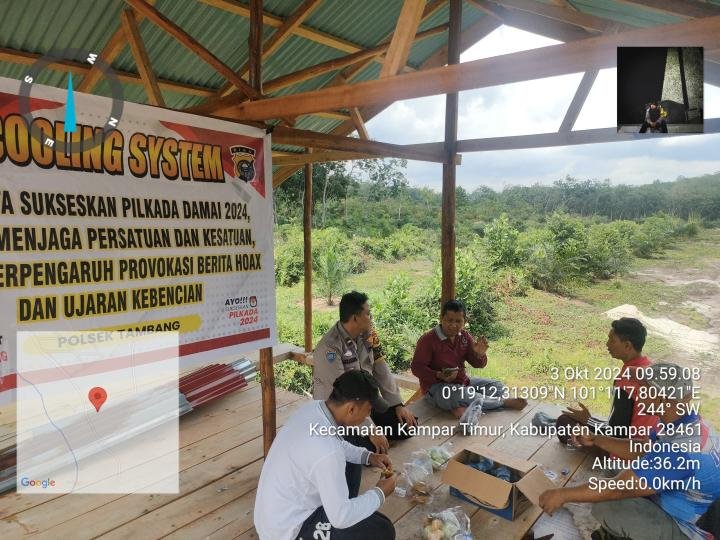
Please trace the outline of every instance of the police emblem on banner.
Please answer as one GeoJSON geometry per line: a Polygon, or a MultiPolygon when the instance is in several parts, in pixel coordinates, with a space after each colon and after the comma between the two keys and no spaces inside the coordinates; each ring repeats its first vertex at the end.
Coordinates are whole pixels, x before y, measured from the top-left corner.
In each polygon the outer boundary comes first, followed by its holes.
{"type": "Polygon", "coordinates": [[[256,151],[252,148],[244,146],[235,145],[230,147],[230,151],[235,171],[235,176],[245,182],[249,182],[253,180],[255,176],[255,157],[256,151]]]}

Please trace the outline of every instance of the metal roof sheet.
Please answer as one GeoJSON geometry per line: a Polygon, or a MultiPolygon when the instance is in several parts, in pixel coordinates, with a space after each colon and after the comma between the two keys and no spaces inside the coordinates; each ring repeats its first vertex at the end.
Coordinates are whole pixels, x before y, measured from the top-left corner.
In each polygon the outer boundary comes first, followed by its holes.
{"type": "MultiPolygon", "coordinates": [[[[0,0],[0,47],[31,54],[42,55],[53,49],[69,48],[100,52],[109,38],[120,26],[120,13],[126,4],[117,0],[0,0]]],[[[238,70],[247,60],[248,50],[249,19],[239,14],[212,6],[201,0],[157,0],[155,7],[233,69],[238,70]]],[[[404,0],[323,0],[303,22],[304,26],[365,48],[380,44],[394,29],[404,0]]],[[[138,25],[154,71],[160,79],[216,90],[225,85],[225,79],[206,63],[149,20],[142,20],[138,25]]],[[[263,81],[269,80],[348,53],[294,34],[263,62],[263,81]]],[[[643,6],[616,0],[569,0],[574,7],[583,12],[637,26],[652,26],[680,21],[681,17],[643,6]]],[[[417,42],[411,47],[408,63],[416,68],[447,43],[446,32],[417,42]]],[[[329,84],[337,75],[335,70],[278,91],[272,95],[283,95],[317,89],[329,84]]],[[[289,17],[303,4],[303,0],[265,0],[262,5],[265,12],[279,18],[289,17]]],[[[296,123],[300,128],[328,132],[341,124],[339,120],[317,116],[304,116],[296,123]]],[[[162,89],[168,107],[180,109],[202,102],[204,98],[190,94],[162,89]]],[[[143,85],[127,82],[123,84],[125,100],[143,103],[148,102],[143,85]]],[[[138,73],[128,46],[112,62],[113,69],[138,73]]],[[[425,30],[448,22],[449,6],[444,5],[422,23],[419,30],[425,30]]],[[[38,78],[38,83],[65,87],[67,73],[47,69],[38,78]]],[[[27,71],[27,65],[1,61],[0,76],[21,79],[27,71]]],[[[469,27],[486,15],[466,0],[463,4],[463,28],[469,27]]],[[[369,80],[378,77],[380,64],[374,61],[354,77],[353,81],[369,80]]],[[[107,84],[100,83],[93,92],[109,96],[107,84]]],[[[265,40],[277,30],[267,24],[263,30],[265,40]]],[[[248,5],[246,0],[228,0],[229,4],[248,5]]],[[[720,6],[720,0],[708,0],[709,4],[720,6]]]]}

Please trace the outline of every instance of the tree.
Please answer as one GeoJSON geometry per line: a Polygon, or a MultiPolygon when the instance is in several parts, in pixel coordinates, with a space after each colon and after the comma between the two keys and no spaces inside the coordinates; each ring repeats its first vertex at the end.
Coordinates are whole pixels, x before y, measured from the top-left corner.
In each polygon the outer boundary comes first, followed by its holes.
{"type": "Polygon", "coordinates": [[[339,257],[337,249],[325,249],[316,262],[316,281],[320,292],[326,299],[329,306],[333,306],[333,297],[337,295],[343,290],[349,271],[347,264],[339,257]]]}

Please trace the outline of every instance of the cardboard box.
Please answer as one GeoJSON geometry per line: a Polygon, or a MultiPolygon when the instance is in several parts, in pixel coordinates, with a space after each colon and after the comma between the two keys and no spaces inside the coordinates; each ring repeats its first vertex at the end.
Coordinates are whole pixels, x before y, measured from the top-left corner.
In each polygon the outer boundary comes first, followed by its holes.
{"type": "Polygon", "coordinates": [[[513,520],[533,504],[539,507],[539,496],[546,490],[556,487],[545,475],[542,469],[536,463],[504,455],[486,446],[469,444],[450,459],[442,477],[443,482],[449,485],[451,494],[508,520],[513,520]],[[520,479],[512,483],[466,465],[483,457],[491,459],[498,465],[504,465],[517,473],[520,479]]]}

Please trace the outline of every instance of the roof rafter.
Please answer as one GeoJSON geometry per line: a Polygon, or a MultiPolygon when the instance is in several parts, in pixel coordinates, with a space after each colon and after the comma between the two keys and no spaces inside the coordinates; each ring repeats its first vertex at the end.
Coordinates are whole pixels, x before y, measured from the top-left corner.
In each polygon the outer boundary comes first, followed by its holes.
{"type": "MultiPolygon", "coordinates": [[[[320,4],[323,0],[305,0],[301,6],[277,28],[277,30],[263,43],[261,60],[265,60],[273,53],[291,36],[293,32],[320,4]]],[[[232,91],[233,85],[229,83],[225,83],[217,93],[218,96],[226,95],[232,91]]],[[[238,76],[245,77],[249,70],[249,60],[237,72],[238,76]]]]}
{"type": "Polygon", "coordinates": [[[380,78],[383,78],[395,75],[400,71],[401,67],[405,65],[419,25],[421,21],[426,2],[423,0],[404,0],[402,7],[397,20],[396,26],[387,51],[380,74],[380,78]]]}
{"type": "Polygon", "coordinates": [[[601,32],[606,32],[612,27],[617,27],[618,30],[628,30],[634,27],[630,25],[620,23],[604,18],[547,4],[533,0],[490,0],[494,3],[513,10],[517,10],[531,13],[537,15],[584,28],[590,31],[601,32]]]}
{"type": "MultiPolygon", "coordinates": [[[[463,52],[496,29],[501,23],[497,20],[488,17],[484,17],[461,33],[460,51],[463,52]]],[[[278,187],[294,173],[300,168],[296,165],[291,165],[278,168],[273,175],[273,188],[278,187]]],[[[447,60],[447,45],[430,57],[422,64],[421,68],[430,68],[444,65],[447,60]]],[[[387,108],[387,104],[361,108],[360,111],[366,122],[387,108]]],[[[355,130],[354,125],[350,122],[346,122],[333,129],[332,134],[344,136],[355,130]]],[[[438,6],[431,3],[426,7],[425,16],[429,16],[428,11],[432,9],[438,10],[438,6]]],[[[436,0],[435,4],[440,3],[436,0]]]]}
{"type": "Polygon", "coordinates": [[[687,18],[696,18],[714,16],[720,14],[720,6],[714,5],[707,2],[703,2],[694,0],[617,0],[623,3],[643,7],[664,13],[687,18]]]}
{"type": "Polygon", "coordinates": [[[358,108],[357,107],[353,107],[349,109],[351,118],[354,124],[357,129],[358,136],[362,139],[368,140],[369,138],[368,132],[366,128],[365,123],[358,108]]]}
{"type": "MultiPolygon", "coordinates": [[[[388,44],[383,44],[376,47],[333,59],[290,73],[280,76],[264,83],[263,87],[266,93],[271,93],[326,73],[337,70],[362,60],[374,57],[387,49],[388,44]]],[[[188,112],[199,114],[217,113],[244,100],[239,90],[222,97],[214,97],[200,104],[189,107],[188,112]]],[[[416,34],[416,41],[447,31],[447,23],[416,34]]]]}
{"type": "Polygon", "coordinates": [[[597,35],[577,26],[524,11],[518,10],[510,10],[486,0],[468,0],[469,3],[486,14],[500,20],[503,24],[565,42],[581,40],[597,35]]]}
{"type": "Polygon", "coordinates": [[[249,85],[228,66],[207,49],[201,45],[198,41],[144,0],[126,0],[124,1],[156,25],[175,38],[178,42],[191,51],[211,66],[219,73],[250,98],[257,99],[261,95],[249,85]]]}
{"type": "MultiPolygon", "coordinates": [[[[293,34],[342,51],[349,53],[357,52],[363,48],[362,46],[317,30],[309,28],[301,24],[292,30],[293,34]]],[[[199,0],[210,6],[250,19],[250,10],[248,6],[235,0],[199,0]]],[[[272,27],[281,27],[284,22],[282,18],[263,11],[263,24],[272,27]]]]}
{"type": "Polygon", "coordinates": [[[164,107],[165,102],[158,84],[157,79],[153,71],[148,54],[139,31],[137,19],[132,9],[126,8],[121,13],[121,22],[139,73],[144,85],[148,100],[152,105],[164,107]]]}
{"type": "Polygon", "coordinates": [[[396,157],[406,159],[441,163],[445,161],[446,155],[442,148],[439,152],[435,149],[427,150],[423,148],[419,149],[412,145],[400,145],[360,139],[280,126],[275,126],[272,132],[272,139],[274,143],[305,147],[356,152],[382,157],[396,157]]]}
{"type": "Polygon", "coordinates": [[[293,116],[322,110],[374,104],[384,104],[399,100],[492,86],[560,75],[593,69],[601,69],[616,66],[616,46],[661,46],[669,41],[678,46],[703,46],[713,49],[720,46],[720,16],[663,26],[662,33],[655,27],[608,35],[526,51],[407,74],[381,80],[368,81],[342,87],[335,87],[254,102],[247,102],[234,107],[232,116],[240,120],[264,120],[284,115],[293,116]]]}
{"type": "Polygon", "coordinates": [[[559,132],[567,132],[572,130],[574,125],[596,79],[599,72],[596,68],[584,73],[583,77],[580,82],[573,98],[567,110],[564,118],[560,125],[559,132]]]}
{"type": "MultiPolygon", "coordinates": [[[[162,89],[195,96],[206,97],[215,94],[212,89],[158,78],[158,84],[162,89]]],[[[4,61],[24,65],[30,65],[36,62],[43,55],[5,48],[0,48],[0,61],[4,61]]],[[[84,62],[62,61],[49,64],[47,69],[65,72],[70,71],[75,75],[83,76],[83,82],[88,78],[94,68],[84,62]]],[[[140,75],[114,69],[114,73],[121,82],[136,84],[143,84],[140,75]]],[[[85,89],[81,90],[82,83],[76,91],[89,92],[85,89]]],[[[112,61],[101,55],[100,56],[107,63],[112,61]]],[[[120,33],[124,35],[121,28],[120,33]]]]}

